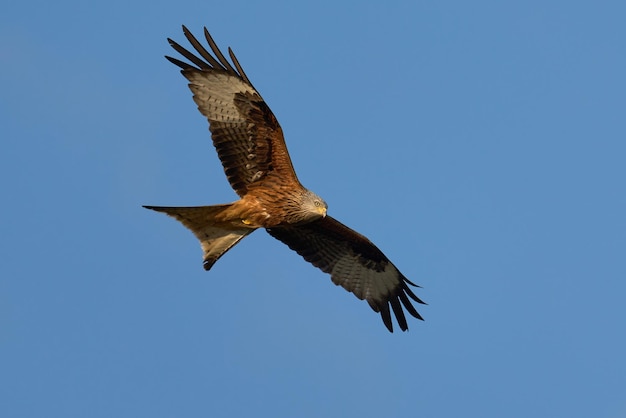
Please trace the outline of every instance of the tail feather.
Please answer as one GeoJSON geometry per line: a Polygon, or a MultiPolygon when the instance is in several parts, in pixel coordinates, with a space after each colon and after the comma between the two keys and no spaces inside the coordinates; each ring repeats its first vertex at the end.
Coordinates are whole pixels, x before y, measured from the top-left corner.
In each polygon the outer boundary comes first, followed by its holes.
{"type": "Polygon", "coordinates": [[[229,208],[230,204],[223,205],[192,207],[171,207],[145,206],[145,208],[165,213],[181,222],[186,227],[193,232],[195,236],[199,239],[203,252],[204,261],[203,265],[205,270],[209,270],[219,258],[246,236],[256,229],[231,222],[215,221],[216,216],[229,208]]]}

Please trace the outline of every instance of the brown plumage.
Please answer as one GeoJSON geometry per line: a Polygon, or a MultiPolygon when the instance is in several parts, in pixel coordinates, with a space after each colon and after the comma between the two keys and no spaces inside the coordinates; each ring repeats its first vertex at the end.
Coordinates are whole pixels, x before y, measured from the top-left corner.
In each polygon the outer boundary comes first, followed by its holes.
{"type": "Polygon", "coordinates": [[[321,198],[301,185],[294,171],[279,123],[250,81],[230,48],[228,52],[233,66],[223,55],[205,28],[204,34],[213,55],[183,26],[183,33],[200,56],[195,55],[168,37],[169,44],[191,63],[169,57],[165,58],[181,68],[200,112],[208,119],[213,141],[228,180],[241,199],[230,204],[195,207],[144,207],[173,216],[193,232],[200,241],[204,254],[204,269],[209,270],[218,259],[247,235],[259,228],[264,228],[274,237],[284,243],[306,260],[330,275],[333,282],[351,292],[360,299],[365,299],[373,310],[380,313],[386,327],[393,333],[391,314],[392,310],[401,329],[405,331],[408,327],[403,308],[414,317],[422,319],[410,300],[423,304],[408,286],[416,286],[403,276],[382,252],[365,237],[327,215],[327,205],[321,198]]]}

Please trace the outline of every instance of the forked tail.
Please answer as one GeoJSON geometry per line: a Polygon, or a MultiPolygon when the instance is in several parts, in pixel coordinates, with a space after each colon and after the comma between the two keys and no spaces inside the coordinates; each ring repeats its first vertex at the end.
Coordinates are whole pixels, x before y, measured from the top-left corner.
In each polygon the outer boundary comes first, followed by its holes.
{"type": "Polygon", "coordinates": [[[219,258],[246,236],[256,229],[245,226],[240,226],[233,222],[216,221],[216,216],[231,206],[229,203],[223,205],[192,207],[171,207],[143,206],[145,208],[165,213],[181,222],[184,226],[191,230],[200,241],[204,254],[204,269],[208,271],[219,258]]]}

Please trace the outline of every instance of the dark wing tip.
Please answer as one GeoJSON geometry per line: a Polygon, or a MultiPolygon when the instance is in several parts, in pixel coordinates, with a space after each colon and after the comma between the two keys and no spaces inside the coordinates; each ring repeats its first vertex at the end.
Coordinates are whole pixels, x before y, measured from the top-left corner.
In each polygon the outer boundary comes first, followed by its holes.
{"type": "Polygon", "coordinates": [[[416,302],[425,305],[427,305],[427,303],[423,301],[412,291],[408,285],[409,284],[410,284],[416,287],[421,287],[414,284],[407,279],[403,277],[403,281],[401,286],[401,293],[403,293],[407,295],[416,302]]]}
{"type": "Polygon", "coordinates": [[[409,313],[414,317],[421,320],[425,320],[423,318],[412,304],[408,298],[406,294],[401,292],[399,295],[399,299],[402,303],[402,304],[409,313]]]}
{"type": "Polygon", "coordinates": [[[166,55],[165,58],[172,63],[179,67],[183,70],[185,70],[190,68],[194,68],[193,66],[188,63],[166,55]]]}
{"type": "Polygon", "coordinates": [[[204,28],[204,36],[211,52],[201,44],[199,40],[193,35],[185,25],[182,25],[183,33],[195,51],[196,53],[191,52],[170,38],[167,38],[169,45],[190,62],[186,62],[168,56],[164,57],[171,62],[184,70],[190,69],[205,70],[217,70],[226,72],[241,79],[251,85],[249,80],[231,49],[229,47],[228,52],[234,66],[229,62],[219,48],[206,28],[204,28]]]}
{"type": "Polygon", "coordinates": [[[377,309],[374,310],[379,310],[384,324],[391,333],[393,333],[393,326],[390,312],[389,307],[389,305],[385,303],[377,309]]]}
{"type": "Polygon", "coordinates": [[[406,331],[408,328],[408,326],[405,315],[400,302],[400,299],[396,297],[391,299],[390,302],[393,311],[399,326],[402,331],[406,331]]]}
{"type": "Polygon", "coordinates": [[[393,329],[390,312],[392,311],[401,330],[406,331],[409,329],[408,324],[404,310],[405,310],[413,317],[423,321],[424,319],[413,305],[411,299],[416,302],[424,305],[427,304],[417,297],[407,285],[412,282],[402,276],[402,282],[395,292],[385,300],[379,301],[368,301],[372,309],[377,312],[380,312],[383,322],[389,331],[393,333],[393,329]],[[391,311],[389,308],[391,305],[391,311]]]}

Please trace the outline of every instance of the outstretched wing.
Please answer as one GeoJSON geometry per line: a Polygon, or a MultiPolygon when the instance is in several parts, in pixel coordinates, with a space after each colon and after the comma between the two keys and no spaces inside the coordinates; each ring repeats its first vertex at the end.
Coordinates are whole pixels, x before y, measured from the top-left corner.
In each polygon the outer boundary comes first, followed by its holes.
{"type": "Polygon", "coordinates": [[[365,237],[327,215],[325,218],[303,225],[266,229],[272,236],[286,244],[306,260],[330,275],[333,282],[351,292],[359,299],[365,299],[373,310],[380,313],[383,321],[389,331],[393,333],[390,306],[402,331],[408,330],[404,309],[416,318],[423,319],[412,304],[411,299],[417,303],[424,304],[410,289],[409,285],[419,287],[407,279],[374,244],[365,237]]]}
{"type": "Polygon", "coordinates": [[[239,196],[243,196],[247,193],[249,186],[270,176],[274,177],[273,181],[284,184],[299,184],[286,147],[281,127],[272,112],[252,85],[231,49],[228,50],[234,67],[228,62],[215,43],[205,27],[204,34],[213,55],[183,26],[183,33],[200,56],[195,55],[172,40],[168,38],[170,45],[191,63],[166,56],[169,61],[182,68],[181,72],[189,81],[189,86],[199,110],[209,121],[213,142],[230,184],[239,196]]]}

